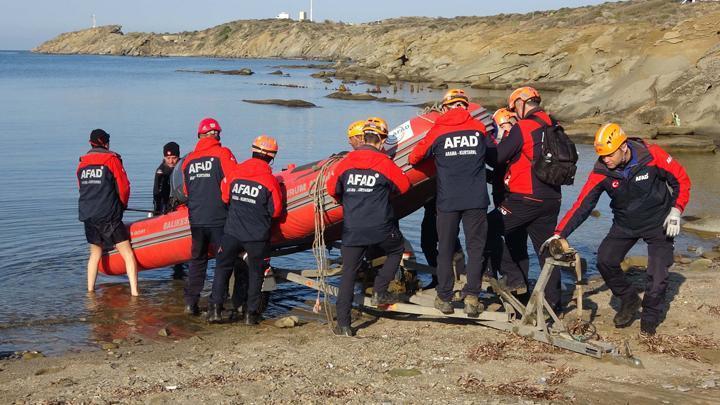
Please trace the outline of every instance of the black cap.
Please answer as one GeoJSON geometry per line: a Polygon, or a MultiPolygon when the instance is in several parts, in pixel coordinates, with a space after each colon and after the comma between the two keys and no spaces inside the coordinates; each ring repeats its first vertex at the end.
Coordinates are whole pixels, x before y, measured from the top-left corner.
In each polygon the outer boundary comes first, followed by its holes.
{"type": "Polygon", "coordinates": [[[110,140],[110,136],[107,132],[102,129],[93,129],[90,135],[90,143],[94,145],[107,145],[110,140]]]}
{"type": "Polygon", "coordinates": [[[180,155],[180,149],[178,144],[174,142],[170,142],[166,144],[165,144],[163,148],[163,156],[175,156],[179,157],[180,155]]]}

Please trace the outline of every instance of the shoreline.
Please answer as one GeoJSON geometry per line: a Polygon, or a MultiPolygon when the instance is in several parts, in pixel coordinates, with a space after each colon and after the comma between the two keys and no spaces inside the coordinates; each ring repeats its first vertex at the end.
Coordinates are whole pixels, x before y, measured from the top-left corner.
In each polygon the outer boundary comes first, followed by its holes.
{"type": "MultiPolygon", "coordinates": [[[[688,266],[676,264],[671,271],[668,297],[671,301],[667,317],[658,330],[659,336],[648,342],[639,337],[639,320],[627,329],[614,329],[611,320],[617,303],[602,282],[592,281],[585,294],[586,315],[595,313],[593,321],[601,338],[620,344],[627,340],[635,356],[642,360],[645,369],[593,359],[488,328],[463,322],[394,315],[378,318],[365,314],[353,324],[360,327],[357,338],[332,337],[327,325],[312,321],[291,329],[277,329],[270,320],[255,328],[234,324],[208,327],[208,333],[177,341],[171,334],[162,342],[136,345],[129,340],[106,346],[106,350],[63,355],[55,357],[0,361],[0,400],[5,403],[101,402],[154,403],[168,402],[193,403],[209,401],[223,403],[252,402],[292,403],[303,402],[439,402],[478,401],[491,403],[522,400],[542,402],[569,403],[710,403],[720,401],[720,299],[715,292],[720,286],[720,262],[715,261],[705,270],[690,270],[688,266]]],[[[631,277],[638,287],[644,282],[644,272],[634,272],[631,277]]],[[[572,311],[565,315],[565,321],[575,319],[572,311]]]]}

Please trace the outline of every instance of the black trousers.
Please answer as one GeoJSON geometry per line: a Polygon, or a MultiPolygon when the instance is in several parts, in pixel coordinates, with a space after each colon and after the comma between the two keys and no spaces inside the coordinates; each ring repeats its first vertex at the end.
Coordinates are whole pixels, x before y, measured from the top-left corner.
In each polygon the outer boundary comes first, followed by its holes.
{"type": "Polygon", "coordinates": [[[351,323],[351,312],[354,293],[354,286],[358,271],[362,264],[363,257],[369,248],[379,249],[387,256],[386,260],[375,279],[373,288],[375,292],[386,292],[390,283],[394,278],[401,260],[404,249],[404,238],[398,229],[390,234],[386,240],[376,245],[362,246],[350,246],[342,245],[341,250],[343,261],[343,270],[340,283],[339,294],[336,301],[337,322],[340,327],[349,327],[351,323]]]}
{"type": "Polygon", "coordinates": [[[459,231],[459,225],[462,220],[465,237],[468,260],[466,265],[467,283],[463,290],[463,297],[467,295],[479,295],[481,290],[483,254],[487,232],[487,217],[486,208],[447,212],[437,211],[437,225],[439,244],[437,273],[438,283],[436,289],[438,297],[445,301],[450,301],[453,295],[454,275],[452,264],[452,260],[459,231]]]}
{"type": "MultiPolygon", "coordinates": [[[[207,272],[208,256],[209,252],[214,252],[219,247],[223,234],[223,227],[191,227],[192,242],[191,253],[191,259],[189,263],[189,268],[184,290],[184,297],[186,305],[195,305],[199,303],[200,294],[203,290],[207,272]]],[[[235,265],[235,282],[233,294],[233,304],[237,308],[244,304],[246,300],[247,271],[247,267],[244,261],[237,259],[235,265]]]]}
{"type": "MultiPolygon", "coordinates": [[[[508,194],[498,208],[488,214],[488,251],[493,272],[503,276],[508,287],[512,288],[525,287],[529,289],[528,277],[529,267],[529,259],[527,249],[527,238],[530,237],[541,267],[544,265],[547,252],[542,256],[538,253],[542,243],[552,236],[557,223],[560,207],[560,199],[542,200],[526,197],[516,194],[508,194]]],[[[545,291],[546,298],[550,305],[557,309],[561,308],[561,278],[560,269],[556,267],[553,271],[546,286],[545,291]]]]}
{"type": "Polygon", "coordinates": [[[643,299],[641,319],[654,324],[659,324],[665,305],[665,297],[668,284],[669,268],[673,263],[674,243],[673,239],[666,236],[663,228],[659,227],[647,232],[637,235],[633,235],[613,224],[608,234],[599,246],[597,260],[597,268],[607,285],[614,295],[622,299],[636,293],[635,287],[628,281],[620,266],[621,261],[638,240],[642,239],[647,243],[648,255],[647,281],[643,299]]]}
{"type": "MultiPolygon", "coordinates": [[[[270,253],[270,246],[269,241],[261,241],[243,242],[226,233],[222,238],[217,257],[217,261],[211,296],[209,302],[216,305],[221,305],[226,301],[229,280],[237,259],[241,252],[247,252],[247,257],[246,286],[245,293],[246,301],[246,312],[251,313],[258,313],[261,306],[262,286],[264,278],[264,262],[270,253]]],[[[236,290],[238,287],[238,276],[236,272],[236,290]]],[[[232,303],[236,303],[234,298],[232,303]]]]}
{"type": "MultiPolygon", "coordinates": [[[[438,246],[438,235],[436,223],[437,222],[436,207],[435,201],[434,199],[424,206],[424,213],[421,225],[420,245],[423,253],[429,266],[437,268],[438,246]]],[[[462,252],[462,246],[459,238],[456,238],[455,252],[462,252]]],[[[460,273],[464,273],[464,261],[463,264],[463,268],[459,270],[460,273]]]]}

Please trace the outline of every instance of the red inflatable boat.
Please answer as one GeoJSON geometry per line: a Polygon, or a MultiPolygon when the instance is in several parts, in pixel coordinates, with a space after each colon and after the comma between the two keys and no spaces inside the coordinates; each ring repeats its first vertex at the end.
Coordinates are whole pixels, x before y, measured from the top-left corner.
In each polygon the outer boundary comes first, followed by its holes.
{"type": "MultiPolygon", "coordinates": [[[[286,203],[286,214],[273,224],[272,233],[273,256],[293,253],[311,248],[315,230],[315,206],[312,190],[318,176],[341,158],[339,154],[326,159],[301,166],[292,165],[276,174],[283,190],[286,203]]],[[[191,249],[191,239],[187,208],[182,206],[174,212],[134,222],[128,225],[139,270],[155,269],[189,261],[191,249]]],[[[435,171],[433,163],[428,161],[417,167],[411,167],[408,163],[408,156],[414,145],[425,136],[440,113],[430,112],[409,120],[391,131],[385,146],[396,162],[410,178],[412,186],[406,194],[394,198],[392,202],[397,216],[401,218],[419,209],[435,194],[435,171]]],[[[343,215],[342,208],[324,192],[324,184],[321,185],[326,227],[325,236],[326,244],[339,239],[343,215]]],[[[125,264],[116,249],[105,251],[98,270],[108,275],[125,275],[125,264]]],[[[492,128],[490,115],[483,107],[471,103],[470,110],[472,115],[483,122],[488,128],[492,128]]]]}

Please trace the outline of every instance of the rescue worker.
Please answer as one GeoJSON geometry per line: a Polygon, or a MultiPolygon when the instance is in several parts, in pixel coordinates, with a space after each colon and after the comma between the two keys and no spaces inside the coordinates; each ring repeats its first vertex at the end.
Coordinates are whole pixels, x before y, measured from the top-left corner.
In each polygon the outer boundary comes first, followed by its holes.
{"type": "MultiPolygon", "coordinates": [[[[521,87],[512,92],[508,99],[508,109],[516,114],[518,121],[497,146],[498,165],[506,165],[506,172],[504,179],[506,193],[497,209],[489,213],[489,240],[496,240],[500,237],[504,237],[505,245],[500,268],[495,270],[502,275],[506,287],[521,296],[529,290],[528,276],[529,264],[527,249],[527,239],[529,235],[542,268],[546,257],[541,255],[540,248],[543,242],[552,235],[558,218],[561,201],[561,187],[544,183],[538,177],[532,164],[541,153],[544,129],[556,122],[540,107],[541,97],[537,90],[531,87],[521,87]]],[[[545,289],[545,298],[555,310],[561,311],[561,282],[559,269],[555,268],[550,277],[545,289]]]]}
{"type": "Polygon", "coordinates": [[[620,328],[630,326],[642,305],[640,330],[643,334],[654,335],[665,306],[665,296],[668,283],[668,270],[673,262],[674,238],[679,234],[681,214],[689,201],[691,182],[683,167],[659,146],[650,144],[638,138],[629,138],[618,124],[610,123],[601,127],[595,134],[594,146],[599,157],[577,199],[558,225],[553,236],[546,241],[545,245],[558,238],[566,238],[587,219],[603,192],[609,195],[614,218],[609,232],[598,248],[597,259],[597,268],[615,297],[620,298],[621,306],[614,319],[615,327],[620,328]],[[640,238],[647,242],[648,256],[647,281],[642,302],[636,290],[621,270],[620,264],[624,257],[640,238]]]}
{"type": "MultiPolygon", "coordinates": [[[[174,210],[174,205],[171,199],[171,175],[179,160],[180,154],[180,150],[179,145],[175,142],[169,142],[163,146],[163,160],[160,165],[156,170],[153,189],[153,208],[155,216],[165,214],[174,210]]],[[[173,279],[179,280],[184,278],[184,264],[178,264],[173,267],[173,279]]]]}
{"type": "Polygon", "coordinates": [[[171,174],[178,162],[180,154],[180,149],[178,144],[174,142],[169,142],[163,146],[163,160],[157,169],[155,174],[153,192],[153,199],[154,213],[157,215],[164,214],[171,211],[172,207],[170,203],[170,189],[171,191],[170,178],[171,174]]]}
{"type": "Polygon", "coordinates": [[[454,313],[452,304],[454,281],[452,260],[461,220],[464,228],[468,261],[466,265],[467,282],[462,292],[465,313],[470,316],[476,316],[484,309],[479,299],[481,285],[483,253],[487,229],[486,213],[489,202],[486,181],[486,154],[489,150],[488,158],[494,165],[494,143],[487,135],[485,126],[471,116],[468,110],[469,101],[464,91],[459,89],[451,89],[445,95],[442,102],[443,114],[439,117],[423,139],[415,146],[409,157],[410,164],[417,165],[429,158],[434,158],[437,174],[437,228],[439,241],[437,275],[438,281],[434,306],[444,314],[454,313]]]}
{"type": "Polygon", "coordinates": [[[351,325],[351,312],[356,275],[362,264],[362,258],[369,249],[378,249],[388,257],[374,280],[372,304],[377,306],[391,304],[398,300],[386,290],[397,272],[404,250],[404,239],[400,231],[389,199],[392,194],[403,194],[410,188],[410,181],[400,168],[381,150],[388,135],[388,127],[384,120],[372,117],[363,126],[363,145],[348,153],[333,169],[326,184],[328,194],[342,204],[344,212],[341,253],[343,258],[343,267],[336,307],[338,325],[334,334],[342,336],[353,336],[351,325]]]}
{"type": "Polygon", "coordinates": [[[363,136],[364,138],[363,128],[365,124],[366,120],[360,120],[354,122],[350,124],[347,130],[348,142],[354,151],[355,150],[362,145],[364,141],[363,136]]]}
{"type": "Polygon", "coordinates": [[[245,315],[245,323],[249,325],[258,324],[261,319],[260,309],[265,267],[265,259],[270,255],[270,236],[271,222],[282,214],[283,208],[282,194],[279,183],[273,174],[270,165],[277,153],[278,147],[276,140],[266,135],[261,135],[255,139],[252,145],[252,157],[230,169],[221,183],[222,201],[228,204],[228,215],[217,256],[217,262],[211,295],[209,299],[208,318],[209,323],[222,322],[222,306],[226,299],[229,279],[238,255],[244,251],[247,255],[248,270],[245,315]]]}
{"type": "Polygon", "coordinates": [[[221,183],[226,174],[235,166],[236,161],[231,151],[220,143],[221,126],[214,118],[204,118],[199,124],[197,134],[199,139],[193,152],[187,155],[182,166],[184,191],[187,196],[192,242],[189,272],[184,291],[185,313],[196,316],[200,314],[198,304],[200,295],[205,282],[208,259],[208,252],[218,248],[222,236],[227,214],[227,208],[221,197],[221,183]]]}
{"type": "MultiPolygon", "coordinates": [[[[498,232],[489,232],[485,250],[485,254],[488,260],[483,269],[489,268],[487,263],[489,263],[490,275],[494,278],[498,278],[498,273],[503,255],[509,257],[509,252],[504,242],[502,235],[498,232]]],[[[506,108],[500,108],[493,114],[494,132],[494,139],[496,144],[502,142],[502,139],[507,136],[514,125],[517,121],[515,113],[506,108]]],[[[504,179],[506,172],[506,167],[498,162],[494,169],[488,172],[489,181],[492,185],[492,198],[493,206],[497,209],[503,201],[505,194],[505,186],[504,179]]],[[[492,218],[492,211],[488,219],[492,218]]],[[[528,240],[525,235],[523,240],[528,240]]]]}
{"type": "Polygon", "coordinates": [[[91,132],[89,142],[92,147],[87,154],[81,157],[76,173],[79,189],[79,201],[78,206],[79,218],[84,224],[86,239],[89,244],[89,257],[87,267],[87,292],[94,292],[99,263],[105,246],[115,246],[124,260],[132,296],[138,296],[137,265],[129,239],[129,233],[122,221],[124,211],[127,207],[130,194],[130,184],[119,155],[109,150],[110,135],[102,129],[95,129],[91,132]]]}

